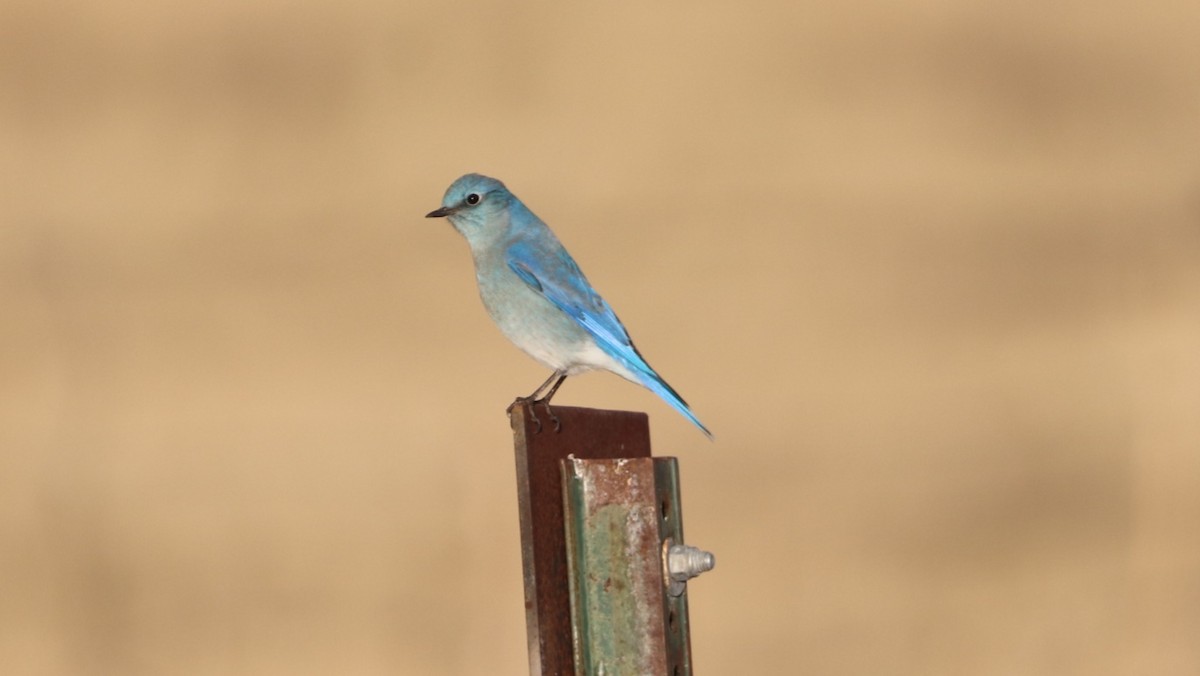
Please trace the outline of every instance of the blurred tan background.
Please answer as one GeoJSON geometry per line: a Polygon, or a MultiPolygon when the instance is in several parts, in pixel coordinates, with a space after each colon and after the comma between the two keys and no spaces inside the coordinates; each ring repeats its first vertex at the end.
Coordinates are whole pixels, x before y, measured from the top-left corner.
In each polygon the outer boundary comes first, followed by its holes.
{"type": "Polygon", "coordinates": [[[413,2],[5,3],[0,12],[0,674],[521,674],[527,671],[511,439],[503,408],[547,375],[492,328],[477,298],[466,245],[444,222],[423,219],[455,177],[471,170],[499,176],[557,231],[651,360],[718,435],[713,445],[652,395],[606,373],[573,379],[559,403],[648,410],[658,453],[681,456],[688,539],[718,554],[718,570],[691,585],[694,657],[700,674],[1200,674],[1200,18],[1193,3],[594,3],[589,5],[413,2]]]}

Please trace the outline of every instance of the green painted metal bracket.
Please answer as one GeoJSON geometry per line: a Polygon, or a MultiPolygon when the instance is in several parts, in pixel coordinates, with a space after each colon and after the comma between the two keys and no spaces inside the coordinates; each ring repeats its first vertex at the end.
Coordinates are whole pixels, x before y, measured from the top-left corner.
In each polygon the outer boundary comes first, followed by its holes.
{"type": "Polygon", "coordinates": [[[713,566],[712,556],[694,549],[696,572],[688,574],[681,515],[678,465],[675,458],[639,458],[593,459],[566,458],[561,463],[573,635],[576,674],[645,676],[653,674],[688,676],[692,674],[685,579],[713,566]]]}

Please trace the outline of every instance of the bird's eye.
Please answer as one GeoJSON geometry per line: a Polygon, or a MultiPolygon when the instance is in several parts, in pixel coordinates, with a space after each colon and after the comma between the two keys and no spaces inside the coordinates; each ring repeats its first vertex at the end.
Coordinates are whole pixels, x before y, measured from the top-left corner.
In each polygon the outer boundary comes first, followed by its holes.
{"type": "Polygon", "coordinates": [[[475,205],[479,203],[480,199],[479,195],[475,193],[472,193],[466,196],[465,202],[469,205],[475,205]]]}

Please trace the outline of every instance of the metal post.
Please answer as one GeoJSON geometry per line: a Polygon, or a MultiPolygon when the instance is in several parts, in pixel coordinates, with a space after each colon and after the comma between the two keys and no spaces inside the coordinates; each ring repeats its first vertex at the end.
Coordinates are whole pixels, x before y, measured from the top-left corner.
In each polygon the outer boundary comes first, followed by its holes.
{"type": "Polygon", "coordinates": [[[671,574],[686,565],[687,556],[682,551],[682,527],[678,506],[677,461],[673,458],[641,458],[609,460],[563,460],[568,556],[570,566],[576,669],[585,674],[660,674],[688,676],[692,673],[685,586],[671,574]]]}
{"type": "Polygon", "coordinates": [[[531,676],[605,674],[689,676],[691,672],[685,580],[713,567],[712,555],[683,545],[677,465],[673,458],[651,458],[647,416],[640,413],[554,406],[561,427],[557,432],[540,406],[536,412],[543,425],[535,423],[527,404],[516,404],[510,414],[515,442],[530,668],[531,676]]]}
{"type": "Polygon", "coordinates": [[[646,413],[553,406],[554,415],[560,420],[560,431],[555,431],[544,410],[538,407],[540,426],[531,418],[529,404],[518,403],[509,411],[514,436],[528,644],[531,676],[571,676],[575,675],[567,560],[563,513],[563,494],[559,462],[571,455],[576,458],[650,457],[650,440],[646,413]]]}

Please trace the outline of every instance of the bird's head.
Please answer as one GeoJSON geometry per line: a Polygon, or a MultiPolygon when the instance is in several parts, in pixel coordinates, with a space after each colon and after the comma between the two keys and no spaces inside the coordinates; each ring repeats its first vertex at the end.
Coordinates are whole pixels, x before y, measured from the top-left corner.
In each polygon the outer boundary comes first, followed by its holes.
{"type": "Polygon", "coordinates": [[[503,217],[512,197],[503,183],[496,179],[477,174],[467,174],[454,181],[444,195],[441,207],[427,214],[427,218],[446,217],[454,228],[472,243],[496,234],[495,230],[507,227],[508,219],[503,217]]]}

